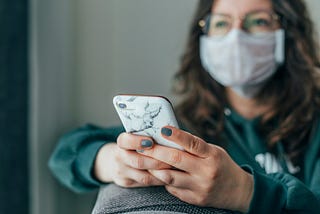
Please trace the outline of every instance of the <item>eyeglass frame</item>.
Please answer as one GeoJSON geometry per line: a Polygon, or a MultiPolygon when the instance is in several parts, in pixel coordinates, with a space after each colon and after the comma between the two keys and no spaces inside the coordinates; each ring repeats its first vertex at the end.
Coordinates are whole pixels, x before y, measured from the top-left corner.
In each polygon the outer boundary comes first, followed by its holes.
{"type": "MultiPolygon", "coordinates": [[[[225,16],[230,18],[232,20],[232,24],[234,24],[235,20],[238,18],[241,22],[241,29],[245,31],[245,27],[243,26],[244,22],[243,22],[246,18],[248,15],[259,12],[264,12],[268,14],[269,14],[273,21],[273,23],[278,23],[280,27],[281,25],[281,20],[279,15],[273,11],[271,10],[254,10],[242,16],[238,17],[232,16],[228,14],[222,13],[213,13],[211,12],[202,18],[198,23],[198,25],[201,29],[204,34],[208,34],[208,28],[210,27],[210,23],[207,27],[207,29],[206,30],[206,26],[209,21],[212,14],[225,16]]],[[[233,27],[232,25],[225,35],[227,35],[233,27]]],[[[250,33],[249,31],[248,33],[250,33]]]]}

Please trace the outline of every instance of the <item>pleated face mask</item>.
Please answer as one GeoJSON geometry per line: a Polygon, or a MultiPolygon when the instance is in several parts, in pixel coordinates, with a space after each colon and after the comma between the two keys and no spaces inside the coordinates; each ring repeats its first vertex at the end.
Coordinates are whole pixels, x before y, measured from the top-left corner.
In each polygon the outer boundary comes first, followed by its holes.
{"type": "Polygon", "coordinates": [[[244,32],[242,30],[234,29],[225,36],[208,36],[204,35],[200,37],[200,54],[202,65],[211,75],[215,80],[224,86],[230,87],[241,96],[250,98],[256,95],[268,79],[275,73],[277,69],[284,61],[284,30],[282,29],[272,32],[261,33],[257,35],[251,35],[244,32]]]}

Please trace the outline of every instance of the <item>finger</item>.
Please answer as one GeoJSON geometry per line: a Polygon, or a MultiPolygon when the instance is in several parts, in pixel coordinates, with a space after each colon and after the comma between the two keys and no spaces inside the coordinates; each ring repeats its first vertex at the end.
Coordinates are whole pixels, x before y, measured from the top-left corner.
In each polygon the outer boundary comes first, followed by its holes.
{"type": "Polygon", "coordinates": [[[152,149],[146,150],[140,153],[144,155],[160,161],[168,164],[178,169],[191,173],[197,173],[199,170],[199,165],[201,166],[203,159],[193,155],[187,152],[164,146],[162,146],[158,144],[156,144],[152,149]]]}
{"type": "Polygon", "coordinates": [[[120,157],[124,164],[133,168],[138,169],[148,170],[149,169],[169,169],[173,167],[168,164],[147,156],[142,155],[134,151],[123,150],[119,152],[121,157],[120,157]]]}
{"type": "Polygon", "coordinates": [[[158,179],[167,185],[184,189],[189,189],[190,186],[192,186],[192,178],[190,174],[188,173],[176,170],[149,170],[150,174],[151,174],[158,179]]]}
{"type": "Polygon", "coordinates": [[[161,129],[162,136],[167,139],[174,142],[179,145],[183,147],[186,151],[190,153],[200,157],[205,158],[209,156],[210,146],[204,141],[202,139],[182,130],[179,129],[171,126],[166,126],[161,129]]]}
{"type": "Polygon", "coordinates": [[[147,171],[135,169],[133,168],[129,168],[126,173],[127,177],[136,182],[131,185],[133,187],[140,187],[153,186],[157,186],[164,185],[164,183],[160,180],[155,177],[147,171]]]}
{"type": "Polygon", "coordinates": [[[183,189],[168,185],[165,186],[165,187],[168,192],[181,200],[185,202],[189,203],[193,202],[194,193],[191,190],[187,189],[183,189]]]}
{"type": "Polygon", "coordinates": [[[125,133],[125,132],[119,135],[117,139],[117,143],[120,148],[128,150],[143,150],[152,148],[152,147],[154,144],[152,138],[145,136],[137,135],[129,133],[125,133]]]}
{"type": "Polygon", "coordinates": [[[132,188],[137,187],[138,183],[135,181],[131,179],[125,178],[127,179],[115,179],[114,182],[116,184],[119,186],[127,188],[132,188]]]}

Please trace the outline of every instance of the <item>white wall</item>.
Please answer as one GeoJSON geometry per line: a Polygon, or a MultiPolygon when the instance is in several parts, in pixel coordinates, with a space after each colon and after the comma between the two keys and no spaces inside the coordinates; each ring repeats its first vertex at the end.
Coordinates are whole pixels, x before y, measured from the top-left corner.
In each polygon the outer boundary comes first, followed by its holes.
{"type": "Polygon", "coordinates": [[[47,167],[47,162],[58,138],[61,134],[75,126],[74,101],[74,89],[73,42],[74,32],[73,34],[74,7],[70,1],[60,0],[51,1],[49,0],[32,0],[30,8],[31,13],[30,22],[30,117],[30,144],[29,148],[30,166],[30,213],[34,214],[77,213],[89,213],[90,209],[89,205],[93,203],[93,196],[91,195],[81,197],[72,193],[61,186],[57,182],[52,176],[47,167]]]}
{"type": "Polygon", "coordinates": [[[62,189],[55,182],[50,174],[46,163],[53,147],[54,141],[59,134],[61,134],[61,129],[66,128],[74,118],[69,113],[73,107],[71,102],[66,98],[72,98],[71,75],[70,71],[72,70],[71,62],[70,43],[70,18],[67,14],[71,11],[70,5],[67,1],[31,0],[31,17],[30,40],[31,44],[30,71],[30,95],[31,99],[30,106],[30,148],[29,146],[30,168],[31,213],[45,213],[44,210],[50,214],[56,213],[55,201],[58,195],[58,189],[62,189]],[[61,16],[55,15],[58,10],[61,16]]]}
{"type": "MultiPolygon", "coordinates": [[[[311,13],[312,19],[316,27],[318,32],[320,33],[320,13],[319,14],[320,8],[320,1],[318,0],[305,0],[305,2],[306,2],[311,13]]],[[[320,39],[320,34],[319,35],[319,41],[320,39]]]]}
{"type": "Polygon", "coordinates": [[[119,123],[111,103],[113,96],[118,93],[140,93],[170,95],[171,78],[178,66],[179,59],[185,42],[185,37],[189,23],[195,4],[195,0],[133,0],[96,0],[92,1],[80,0],[75,2],[76,7],[75,38],[75,45],[76,87],[76,117],[78,122],[82,123],[90,121],[101,124],[108,124],[119,123]]]}

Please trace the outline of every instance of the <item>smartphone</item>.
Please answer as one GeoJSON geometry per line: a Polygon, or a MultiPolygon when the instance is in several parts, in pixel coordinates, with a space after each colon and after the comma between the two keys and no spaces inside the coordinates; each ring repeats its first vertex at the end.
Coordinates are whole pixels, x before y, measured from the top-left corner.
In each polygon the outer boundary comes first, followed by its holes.
{"type": "Polygon", "coordinates": [[[162,96],[148,95],[138,95],[122,94],[114,97],[113,99],[113,103],[116,110],[125,129],[129,133],[133,133],[138,135],[149,136],[153,138],[157,143],[165,146],[172,147],[178,149],[183,150],[183,148],[175,143],[166,139],[161,136],[161,127],[168,125],[173,126],[179,128],[173,109],[172,105],[168,99],[162,96]]]}

